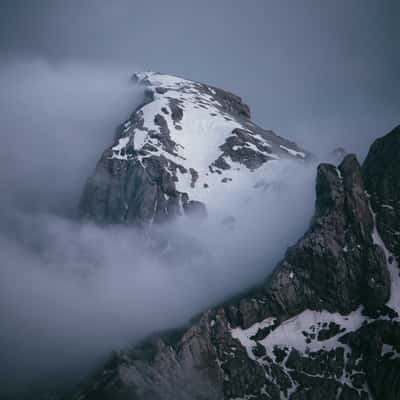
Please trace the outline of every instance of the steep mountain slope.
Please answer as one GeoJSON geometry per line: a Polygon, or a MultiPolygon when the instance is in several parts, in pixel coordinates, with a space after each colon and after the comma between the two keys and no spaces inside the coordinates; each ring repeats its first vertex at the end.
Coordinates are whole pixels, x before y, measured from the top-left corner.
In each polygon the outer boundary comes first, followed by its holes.
{"type": "Polygon", "coordinates": [[[134,80],[145,87],[144,101],[117,130],[114,144],[104,152],[93,175],[88,181],[81,199],[80,209],[82,217],[91,219],[101,223],[132,223],[143,226],[167,220],[177,215],[187,214],[203,217],[217,207],[222,205],[223,199],[238,188],[242,191],[251,191],[256,186],[260,187],[263,179],[268,172],[270,162],[285,159],[305,160],[310,156],[295,144],[257,126],[251,121],[249,108],[239,97],[223,90],[197,82],[158,73],[147,72],[134,74],[134,80]]]}
{"type": "Polygon", "coordinates": [[[400,256],[400,205],[400,154],[399,150],[400,146],[400,125],[383,138],[378,139],[373,143],[363,166],[363,171],[366,189],[371,196],[371,202],[373,210],[376,214],[377,228],[379,233],[382,237],[387,245],[388,249],[399,258],[400,256]]]}
{"type": "Polygon", "coordinates": [[[377,399],[394,400],[400,398],[400,284],[397,248],[400,205],[398,201],[398,155],[400,151],[400,129],[398,128],[372,145],[362,170],[355,157],[348,154],[338,168],[328,164],[319,165],[316,188],[317,195],[315,215],[307,232],[287,253],[272,275],[258,289],[224,306],[207,311],[194,323],[183,331],[153,339],[136,348],[115,354],[108,364],[73,399],[253,399],[330,400],[377,399]],[[383,208],[391,211],[391,218],[379,215],[383,208]],[[388,157],[388,151],[393,152],[393,157],[388,157]],[[365,189],[371,190],[371,198],[365,189]]]}

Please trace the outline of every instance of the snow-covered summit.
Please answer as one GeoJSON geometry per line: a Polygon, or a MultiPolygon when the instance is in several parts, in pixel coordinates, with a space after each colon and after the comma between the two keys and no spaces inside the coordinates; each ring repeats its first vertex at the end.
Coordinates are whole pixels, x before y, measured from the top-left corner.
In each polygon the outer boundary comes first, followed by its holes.
{"type": "MultiPolygon", "coordinates": [[[[109,163],[123,169],[130,165],[146,170],[152,181],[158,183],[166,202],[172,197],[184,195],[184,202],[191,200],[208,204],[227,191],[232,191],[240,185],[241,190],[246,190],[260,183],[268,172],[270,161],[290,159],[304,161],[309,155],[294,143],[280,137],[271,131],[262,129],[250,120],[250,110],[240,97],[221,89],[194,81],[154,72],[141,72],[134,74],[133,79],[144,87],[144,101],[118,129],[115,142],[104,154],[100,164],[109,163]]],[[[123,193],[123,208],[128,209],[130,200],[123,193]]],[[[126,218],[121,215],[118,219],[126,218]]]]}

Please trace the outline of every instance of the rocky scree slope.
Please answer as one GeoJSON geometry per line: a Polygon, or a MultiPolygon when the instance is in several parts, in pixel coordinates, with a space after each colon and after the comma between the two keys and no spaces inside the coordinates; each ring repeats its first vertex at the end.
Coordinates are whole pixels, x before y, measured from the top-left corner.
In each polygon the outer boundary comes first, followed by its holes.
{"type": "Polygon", "coordinates": [[[160,336],[132,349],[114,354],[109,362],[73,399],[248,399],[333,400],[380,399],[391,400],[400,399],[400,285],[398,261],[398,234],[400,206],[398,201],[400,138],[400,128],[396,129],[373,144],[362,169],[354,155],[347,155],[339,167],[323,163],[318,169],[316,188],[317,193],[315,215],[306,234],[291,248],[263,285],[237,300],[206,312],[189,327],[173,335],[160,336]]]}
{"type": "Polygon", "coordinates": [[[310,156],[295,144],[259,127],[251,121],[249,107],[236,95],[212,86],[160,73],[146,72],[134,74],[133,79],[145,88],[143,103],[135,109],[131,115],[117,130],[114,144],[103,153],[94,173],[88,180],[80,202],[80,215],[100,223],[127,223],[146,227],[152,224],[169,220],[178,215],[187,215],[203,218],[225,194],[233,193],[234,189],[253,190],[268,172],[270,162],[289,159],[303,161],[310,156]]]}

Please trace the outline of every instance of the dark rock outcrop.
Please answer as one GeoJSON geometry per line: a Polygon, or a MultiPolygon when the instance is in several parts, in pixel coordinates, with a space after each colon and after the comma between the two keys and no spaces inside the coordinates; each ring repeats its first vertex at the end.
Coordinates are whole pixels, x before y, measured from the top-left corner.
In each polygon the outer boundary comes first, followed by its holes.
{"type": "Polygon", "coordinates": [[[379,309],[389,298],[390,282],[383,251],[372,240],[373,219],[369,207],[368,198],[364,192],[360,167],[354,155],[348,155],[338,168],[328,164],[321,164],[318,169],[316,190],[317,194],[315,215],[309,230],[297,244],[288,250],[285,258],[267,281],[264,291],[253,298],[241,300],[240,307],[241,323],[245,328],[269,316],[275,316],[281,319],[286,319],[306,309],[325,310],[347,314],[354,310],[362,303],[370,312],[379,309]]]}
{"type": "Polygon", "coordinates": [[[104,154],[97,166],[95,174],[88,180],[81,199],[80,210],[82,216],[102,224],[117,223],[130,223],[140,226],[145,226],[153,222],[164,222],[181,213],[182,199],[182,194],[176,191],[174,182],[171,175],[165,170],[168,164],[166,160],[162,158],[150,157],[145,159],[141,165],[138,161],[126,163],[111,159],[104,154]]]}
{"type": "Polygon", "coordinates": [[[363,172],[366,189],[371,197],[371,204],[373,209],[376,214],[377,228],[382,238],[389,249],[398,259],[400,256],[400,153],[400,126],[398,126],[385,136],[376,140],[372,145],[363,165],[363,172]]]}
{"type": "Polygon", "coordinates": [[[400,399],[400,325],[399,321],[381,320],[376,320],[360,328],[358,331],[350,333],[342,338],[341,341],[349,345],[352,349],[351,358],[354,363],[359,360],[358,368],[364,373],[374,399],[400,399]]]}

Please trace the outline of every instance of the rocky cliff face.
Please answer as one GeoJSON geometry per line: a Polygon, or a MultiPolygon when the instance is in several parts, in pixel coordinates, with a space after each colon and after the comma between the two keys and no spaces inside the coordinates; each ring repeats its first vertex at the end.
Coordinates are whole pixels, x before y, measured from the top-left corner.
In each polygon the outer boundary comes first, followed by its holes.
{"type": "Polygon", "coordinates": [[[234,185],[239,184],[249,190],[268,172],[268,162],[284,159],[292,159],[303,161],[308,158],[308,154],[293,143],[255,125],[250,119],[250,108],[236,95],[208,85],[172,76],[149,72],[134,74],[134,80],[145,88],[144,101],[117,130],[114,144],[104,152],[93,175],[88,181],[81,199],[80,208],[81,216],[101,223],[124,223],[146,226],[171,219],[179,215],[188,215],[203,218],[213,206],[213,202],[234,185]]]}
{"type": "Polygon", "coordinates": [[[378,139],[373,143],[363,166],[363,172],[366,189],[371,196],[371,204],[376,216],[377,228],[379,233],[390,251],[395,254],[397,258],[400,257],[400,154],[399,150],[400,146],[400,125],[383,138],[378,139]]]}
{"type": "Polygon", "coordinates": [[[192,325],[180,332],[150,340],[134,349],[116,354],[99,374],[81,390],[75,399],[247,399],[334,400],[378,399],[393,400],[400,398],[400,283],[398,263],[400,132],[398,128],[373,144],[362,169],[353,155],[347,155],[338,168],[328,164],[319,165],[316,186],[317,196],[315,214],[307,232],[286,254],[283,260],[263,285],[237,300],[218,308],[207,311],[192,325]]]}

